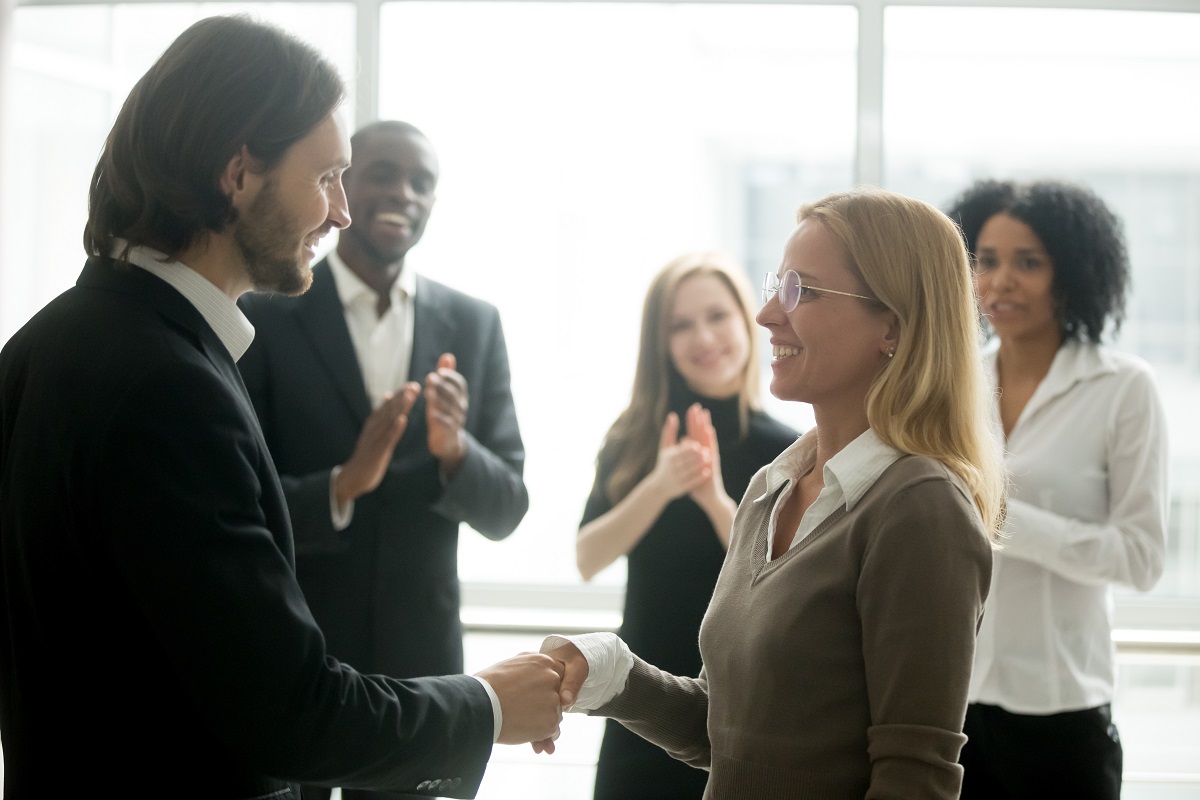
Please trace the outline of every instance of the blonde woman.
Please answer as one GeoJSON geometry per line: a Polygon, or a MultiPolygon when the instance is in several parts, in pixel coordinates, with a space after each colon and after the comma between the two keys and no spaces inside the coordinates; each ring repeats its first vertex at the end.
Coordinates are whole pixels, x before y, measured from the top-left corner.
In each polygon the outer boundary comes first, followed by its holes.
{"type": "Polygon", "coordinates": [[[698,678],[676,677],[639,658],[611,634],[548,638],[543,649],[567,663],[562,700],[613,718],[695,767],[709,771],[706,798],[957,799],[963,775],[958,763],[975,637],[989,583],[992,537],[998,526],[1003,490],[997,445],[990,433],[970,268],[957,228],[930,205],[878,189],[835,194],[801,209],[778,272],[768,275],[758,320],[770,333],[773,353],[771,392],[782,399],[811,403],[817,425],[753,478],[736,515],[728,554],[700,632],[704,669],[698,678]]]}
{"type": "MultiPolygon", "coordinates": [[[[667,264],[653,279],[644,304],[638,359],[630,403],[611,428],[600,453],[595,482],[586,506],[576,543],[579,572],[587,579],[625,554],[629,569],[621,637],[648,660],[675,674],[696,676],[702,668],[697,635],[725,555],[736,505],[753,474],[796,440],[796,432],[767,416],[759,407],[759,362],[752,308],[740,267],[718,253],[687,253],[667,264]]],[[[604,736],[597,769],[595,800],[699,800],[707,778],[611,720],[604,736]]]]}

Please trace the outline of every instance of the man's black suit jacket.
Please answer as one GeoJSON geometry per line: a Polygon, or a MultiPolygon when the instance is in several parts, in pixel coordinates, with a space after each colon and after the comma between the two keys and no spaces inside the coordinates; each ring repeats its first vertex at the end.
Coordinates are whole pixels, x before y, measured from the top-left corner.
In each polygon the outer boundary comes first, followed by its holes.
{"type": "Polygon", "coordinates": [[[255,341],[238,363],[283,483],[296,536],[298,578],[314,615],[325,632],[331,653],[363,669],[404,677],[456,673],[463,669],[457,553],[459,524],[464,521],[493,540],[510,534],[527,511],[528,497],[522,478],[524,452],[511,393],[508,359],[499,314],[493,306],[418,275],[413,311],[415,322],[409,378],[422,384],[442,353],[452,352],[468,385],[468,457],[444,488],[428,446],[424,399],[419,399],[410,413],[408,425],[380,487],[356,500],[351,525],[341,533],[333,529],[329,494],[331,469],[349,458],[371,407],[330,266],[324,261],[315,267],[312,289],[298,298],[266,295],[245,295],[241,305],[255,327],[255,341]]]}
{"type": "Polygon", "coordinates": [[[127,797],[289,797],[287,781],[414,791],[421,781],[438,780],[436,795],[474,796],[490,752],[493,718],[485,690],[469,676],[403,681],[365,675],[326,656],[326,645],[294,578],[292,537],[284,496],[249,400],[229,352],[194,307],[168,284],[141,269],[99,260],[87,265],[77,285],[44,308],[0,352],[0,704],[6,798],[67,796],[102,785],[127,797]]]}

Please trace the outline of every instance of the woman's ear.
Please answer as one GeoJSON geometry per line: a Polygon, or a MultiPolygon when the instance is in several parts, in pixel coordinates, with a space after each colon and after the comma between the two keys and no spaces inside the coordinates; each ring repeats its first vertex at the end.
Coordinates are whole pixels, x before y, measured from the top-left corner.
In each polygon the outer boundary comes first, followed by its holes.
{"type": "Polygon", "coordinates": [[[882,352],[885,357],[890,359],[895,355],[899,340],[899,331],[900,327],[899,320],[894,311],[887,311],[888,323],[888,327],[883,339],[882,346],[882,352]]]}

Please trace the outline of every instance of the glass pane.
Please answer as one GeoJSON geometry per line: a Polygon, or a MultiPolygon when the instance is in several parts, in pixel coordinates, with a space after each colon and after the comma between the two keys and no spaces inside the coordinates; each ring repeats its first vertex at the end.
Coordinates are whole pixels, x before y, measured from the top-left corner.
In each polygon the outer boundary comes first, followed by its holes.
{"type": "Polygon", "coordinates": [[[1123,217],[1133,265],[1133,291],[1117,347],[1137,353],[1154,365],[1167,410],[1170,429],[1172,506],[1166,571],[1152,598],[1200,597],[1200,425],[1194,412],[1200,393],[1200,208],[1200,104],[1189,102],[1200,83],[1200,14],[1088,10],[888,8],[885,17],[885,157],[887,186],[942,205],[978,178],[1064,178],[1089,184],[1123,217]]]}
{"type": "Polygon", "coordinates": [[[1113,707],[1114,720],[1119,730],[1124,749],[1124,769],[1128,788],[1140,787],[1135,790],[1123,792],[1123,796],[1153,798],[1164,797],[1195,797],[1200,779],[1200,739],[1195,734],[1200,728],[1200,658],[1189,656],[1126,655],[1119,658],[1119,670],[1113,707]],[[1190,775],[1191,785],[1174,787],[1160,782],[1169,776],[1190,775]],[[1193,794],[1181,793],[1186,789],[1193,794]]]}
{"type": "MultiPolygon", "coordinates": [[[[278,25],[323,50],[347,80],[352,96],[355,71],[354,5],[348,3],[213,3],[205,4],[151,4],[68,7],[18,7],[13,14],[9,111],[4,120],[0,208],[4,209],[4,238],[0,245],[0,343],[8,339],[35,311],[74,282],[83,264],[82,232],[87,215],[87,188],[106,135],[129,90],[166,47],[191,23],[208,16],[243,12],[278,25]]],[[[347,119],[352,118],[353,95],[342,111],[347,119]]]]}
{"type": "MultiPolygon", "coordinates": [[[[730,252],[754,274],[777,265],[796,207],[805,198],[850,184],[855,136],[856,12],[849,8],[749,5],[403,2],[382,6],[381,52],[381,115],[413,122],[429,136],[440,155],[439,203],[425,238],[409,259],[419,271],[488,300],[501,309],[513,373],[514,392],[526,447],[531,508],[519,531],[499,546],[469,534],[461,540],[460,574],[471,581],[577,582],[573,541],[606,428],[629,400],[643,294],[654,271],[684,251],[715,248],[730,252]]],[[[597,580],[621,582],[621,566],[597,580]]]]}

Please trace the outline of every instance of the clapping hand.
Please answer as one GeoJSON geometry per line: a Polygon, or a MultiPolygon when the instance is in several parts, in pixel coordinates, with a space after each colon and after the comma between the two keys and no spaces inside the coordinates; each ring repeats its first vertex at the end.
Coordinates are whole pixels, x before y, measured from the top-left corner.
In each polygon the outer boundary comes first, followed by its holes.
{"type": "Polygon", "coordinates": [[[335,492],[339,505],[344,505],[361,495],[374,490],[382,480],[397,444],[407,427],[408,415],[421,387],[415,383],[407,383],[398,393],[386,395],[381,405],[370,414],[361,430],[350,458],[343,464],[335,482],[335,492]]]}
{"type": "Polygon", "coordinates": [[[440,355],[436,370],[426,376],[424,393],[426,401],[427,442],[430,453],[439,461],[443,470],[449,475],[453,475],[466,456],[468,444],[464,431],[469,401],[466,378],[456,371],[456,357],[450,353],[440,355]]]}
{"type": "Polygon", "coordinates": [[[707,462],[707,479],[690,490],[690,495],[695,502],[703,508],[722,501],[727,497],[722,477],[719,449],[716,432],[712,424],[710,412],[696,403],[689,408],[686,415],[686,434],[688,439],[698,443],[705,455],[707,462]]]}
{"type": "MultiPolygon", "coordinates": [[[[677,414],[672,412],[667,415],[660,437],[659,449],[654,469],[650,477],[663,495],[673,500],[701,488],[705,482],[711,480],[711,452],[700,442],[690,436],[679,439],[680,420],[677,414]]],[[[692,408],[699,409],[698,403],[692,408]]]]}

